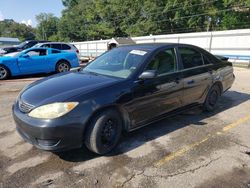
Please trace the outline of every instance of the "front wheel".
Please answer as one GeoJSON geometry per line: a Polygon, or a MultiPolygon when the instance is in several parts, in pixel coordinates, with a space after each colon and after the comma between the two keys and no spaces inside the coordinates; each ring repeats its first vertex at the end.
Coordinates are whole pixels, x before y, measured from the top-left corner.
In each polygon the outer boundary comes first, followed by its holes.
{"type": "Polygon", "coordinates": [[[214,85],[214,87],[213,85],[209,91],[204,104],[203,103],[203,107],[204,111],[206,111],[210,112],[215,110],[218,100],[221,95],[221,93],[220,89],[218,85],[214,85]]]}
{"type": "Polygon", "coordinates": [[[98,154],[105,154],[111,151],[117,144],[120,138],[122,130],[122,120],[119,113],[115,110],[111,109],[108,109],[96,115],[92,120],[89,126],[85,135],[85,144],[89,150],[90,150],[98,154]]]}
{"type": "Polygon", "coordinates": [[[70,71],[70,64],[66,61],[62,61],[58,62],[58,63],[56,67],[56,72],[59,73],[70,71]]]}
{"type": "Polygon", "coordinates": [[[0,64],[0,80],[4,80],[8,78],[9,78],[10,74],[9,70],[4,66],[1,66],[0,64]]]}

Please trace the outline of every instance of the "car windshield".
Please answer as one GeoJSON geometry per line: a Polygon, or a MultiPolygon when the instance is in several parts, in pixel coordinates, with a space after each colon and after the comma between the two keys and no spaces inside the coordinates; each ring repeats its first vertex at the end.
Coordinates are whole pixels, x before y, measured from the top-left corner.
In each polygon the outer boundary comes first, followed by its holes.
{"type": "Polygon", "coordinates": [[[24,42],[23,42],[17,46],[19,48],[23,48],[27,43],[27,41],[26,41],[24,42]]]}
{"type": "Polygon", "coordinates": [[[84,71],[110,76],[121,78],[127,78],[134,72],[138,69],[144,60],[145,57],[148,52],[147,50],[134,49],[130,47],[120,47],[122,48],[117,48],[110,51],[106,53],[99,57],[84,68],[82,71],[84,71]]]}

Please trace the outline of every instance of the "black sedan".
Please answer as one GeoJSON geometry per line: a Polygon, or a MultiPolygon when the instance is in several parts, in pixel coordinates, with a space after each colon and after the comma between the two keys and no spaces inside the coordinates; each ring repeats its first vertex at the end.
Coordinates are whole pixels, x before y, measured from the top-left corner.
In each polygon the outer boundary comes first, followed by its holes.
{"type": "Polygon", "coordinates": [[[99,154],[104,154],[112,150],[117,144],[122,131],[131,131],[187,109],[196,106],[202,106],[204,110],[211,111],[215,109],[219,96],[233,85],[234,79],[232,63],[222,61],[200,48],[191,45],[181,44],[141,44],[139,45],[123,46],[112,50],[99,57],[84,68],[76,72],[63,73],[46,78],[33,83],[24,89],[19,95],[13,107],[13,114],[19,134],[27,141],[41,149],[53,151],[66,150],[79,147],[85,145],[92,151],[99,154]]]}

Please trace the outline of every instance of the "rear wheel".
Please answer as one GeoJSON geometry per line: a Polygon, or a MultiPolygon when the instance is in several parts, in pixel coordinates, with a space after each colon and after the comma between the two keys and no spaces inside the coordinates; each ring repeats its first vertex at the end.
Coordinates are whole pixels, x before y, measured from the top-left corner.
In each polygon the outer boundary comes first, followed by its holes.
{"type": "Polygon", "coordinates": [[[214,111],[217,105],[218,100],[221,95],[221,91],[219,86],[217,85],[213,85],[215,86],[212,86],[208,93],[208,95],[207,95],[205,103],[203,105],[204,111],[208,111],[209,112],[214,111]]]}
{"type": "Polygon", "coordinates": [[[111,151],[117,144],[120,138],[122,130],[122,120],[119,113],[115,110],[111,109],[108,109],[98,114],[93,118],[87,131],[85,137],[85,144],[89,150],[90,150],[98,154],[105,154],[111,151]]]}
{"type": "Polygon", "coordinates": [[[1,66],[0,64],[0,80],[3,80],[9,78],[10,74],[9,70],[4,66],[1,66]]]}
{"type": "Polygon", "coordinates": [[[57,63],[56,70],[57,73],[66,72],[70,70],[70,64],[66,61],[62,61],[64,60],[60,61],[57,63]]]}

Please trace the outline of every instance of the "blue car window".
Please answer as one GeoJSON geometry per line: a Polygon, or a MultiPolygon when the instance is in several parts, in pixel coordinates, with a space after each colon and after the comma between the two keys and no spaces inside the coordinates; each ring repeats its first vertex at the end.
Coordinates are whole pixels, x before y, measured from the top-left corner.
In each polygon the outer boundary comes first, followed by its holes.
{"type": "Polygon", "coordinates": [[[39,56],[43,56],[47,55],[47,50],[43,49],[45,50],[41,49],[39,50],[31,50],[26,53],[28,55],[31,57],[39,56]]]}

